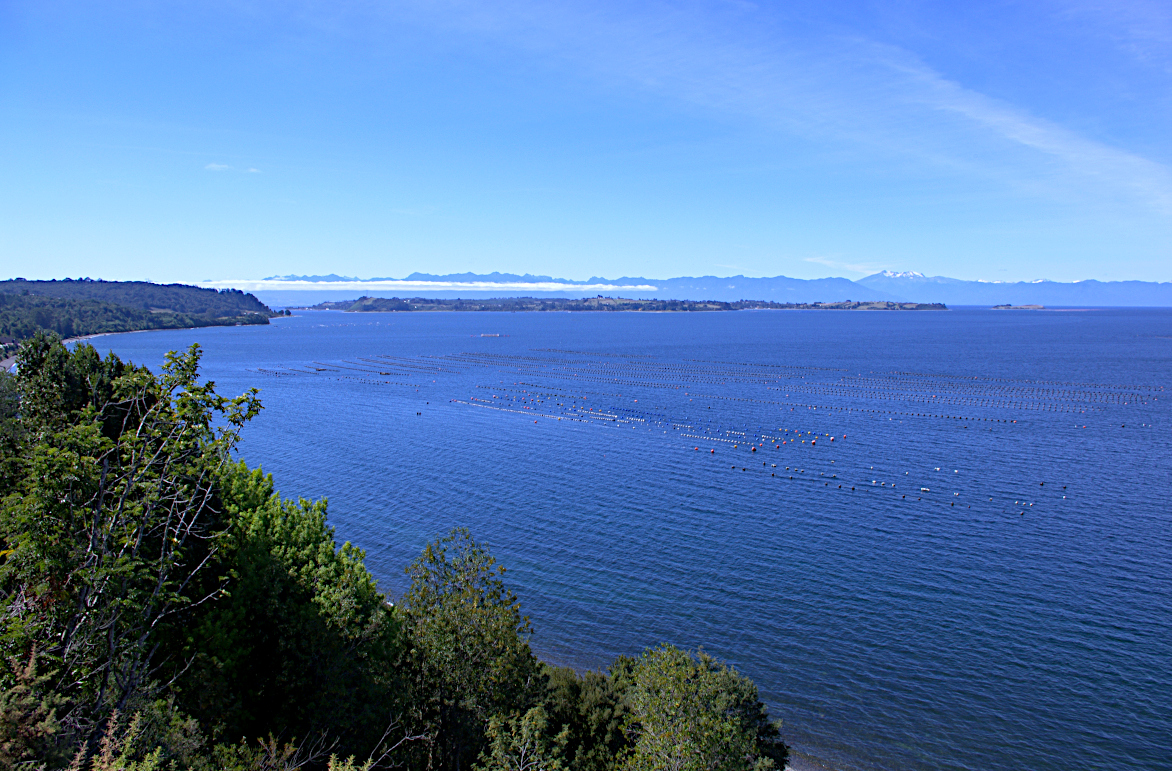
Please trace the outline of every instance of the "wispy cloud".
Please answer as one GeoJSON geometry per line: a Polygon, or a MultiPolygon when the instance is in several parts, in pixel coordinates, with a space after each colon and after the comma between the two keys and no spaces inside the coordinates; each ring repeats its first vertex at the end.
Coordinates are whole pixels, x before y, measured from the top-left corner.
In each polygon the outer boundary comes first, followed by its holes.
{"type": "MultiPolygon", "coordinates": [[[[606,79],[699,107],[724,120],[750,122],[844,147],[853,145],[865,152],[917,158],[929,167],[948,167],[958,173],[999,180],[1018,189],[1064,201],[1076,197],[1093,204],[1111,198],[1146,207],[1164,216],[1172,214],[1172,169],[1137,153],[1095,140],[968,87],[923,63],[911,51],[856,36],[806,35],[748,4],[615,6],[503,0],[489,4],[474,0],[442,0],[412,5],[415,18],[456,31],[485,37],[587,69],[606,79]]],[[[1120,18],[1119,27],[1131,30],[1143,19],[1158,21],[1144,39],[1163,40],[1169,27],[1165,17],[1146,2],[1136,2],[1132,12],[1120,18]]]]}
{"type": "Polygon", "coordinates": [[[253,167],[249,167],[251,168],[247,169],[247,173],[261,173],[260,169],[253,167]]]}
{"type": "Polygon", "coordinates": [[[1172,73],[1172,6],[1163,0],[1114,0],[1110,2],[1099,0],[1073,0],[1062,4],[1060,15],[1071,21],[1084,22],[1086,30],[1095,36],[1107,38],[1137,61],[1152,66],[1167,73],[1172,73]]]}
{"type": "Polygon", "coordinates": [[[1087,139],[1054,123],[1032,116],[1025,111],[961,86],[927,67],[902,50],[888,48],[877,58],[908,79],[908,95],[933,109],[961,116],[975,126],[993,133],[1003,139],[1061,161],[1068,171],[1098,185],[1120,188],[1146,203],[1161,214],[1172,215],[1172,171],[1166,166],[1138,155],[1087,139]]]}
{"type": "Polygon", "coordinates": [[[232,168],[230,165],[214,163],[208,163],[204,168],[211,171],[222,171],[229,170],[232,168]]]}

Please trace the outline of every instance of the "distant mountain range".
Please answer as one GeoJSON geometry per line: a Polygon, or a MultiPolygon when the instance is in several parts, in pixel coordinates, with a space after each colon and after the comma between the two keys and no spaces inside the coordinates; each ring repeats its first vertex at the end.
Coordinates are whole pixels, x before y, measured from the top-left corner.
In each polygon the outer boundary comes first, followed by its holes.
{"type": "Polygon", "coordinates": [[[884,271],[853,282],[869,289],[893,295],[903,300],[921,302],[942,302],[952,306],[963,305],[990,306],[1000,304],[1036,304],[1060,307],[1087,306],[1172,306],[1172,283],[1133,281],[1105,282],[1090,280],[1068,283],[1041,280],[1033,282],[997,282],[967,281],[944,277],[930,277],[914,272],[897,273],[884,271]]]}
{"type": "Polygon", "coordinates": [[[580,281],[527,274],[489,273],[433,274],[413,273],[403,279],[385,278],[360,279],[333,274],[317,276],[275,276],[259,281],[233,282],[205,282],[204,286],[234,287],[249,291],[272,306],[303,305],[369,296],[376,297],[484,298],[491,297],[579,297],[601,295],[648,299],[736,302],[750,300],[796,303],[852,301],[891,301],[946,304],[950,306],[1041,305],[1056,307],[1107,306],[1172,307],[1172,283],[1132,281],[1104,282],[1092,280],[1069,283],[1047,281],[1027,282],[985,282],[926,276],[920,273],[885,271],[854,281],[843,278],[798,279],[781,276],[765,278],[703,276],[654,279],[640,277],[596,278],[580,281]]]}
{"type": "Polygon", "coordinates": [[[785,303],[888,300],[898,299],[885,292],[868,288],[844,278],[804,280],[781,276],[772,278],[724,277],[682,277],[663,280],[634,277],[611,279],[596,277],[581,281],[544,276],[495,273],[488,274],[452,274],[444,275],[413,273],[402,279],[379,277],[365,280],[333,274],[322,276],[276,276],[260,281],[236,282],[205,282],[204,286],[231,286],[246,289],[272,306],[283,307],[357,298],[363,295],[375,297],[410,297],[482,299],[492,297],[585,297],[599,295],[643,299],[737,302],[744,299],[785,303]]]}
{"type": "Polygon", "coordinates": [[[666,279],[648,279],[640,277],[623,277],[612,280],[598,277],[579,282],[543,276],[492,273],[487,275],[465,274],[436,275],[414,273],[406,278],[413,281],[457,282],[489,281],[505,283],[537,282],[564,284],[571,293],[570,287],[606,284],[622,286],[655,286],[655,291],[641,290],[639,298],[650,299],[734,302],[744,300],[802,303],[850,300],[896,300],[885,291],[866,288],[845,278],[829,278],[805,280],[779,276],[770,278],[728,277],[682,277],[666,279]]]}

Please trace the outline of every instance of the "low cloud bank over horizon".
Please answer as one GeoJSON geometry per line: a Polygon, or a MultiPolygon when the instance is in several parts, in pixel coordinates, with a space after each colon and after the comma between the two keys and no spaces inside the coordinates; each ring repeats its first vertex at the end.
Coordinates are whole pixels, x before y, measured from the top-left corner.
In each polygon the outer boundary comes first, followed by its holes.
{"type": "Polygon", "coordinates": [[[377,278],[366,280],[332,274],[323,276],[275,276],[263,279],[204,281],[201,286],[219,289],[232,288],[254,293],[265,302],[277,306],[305,305],[369,296],[472,298],[523,296],[548,297],[575,297],[603,294],[648,299],[711,300],[723,301],[758,300],[795,303],[880,300],[947,303],[953,305],[1044,304],[1055,306],[1095,305],[1172,307],[1172,283],[1079,281],[1067,283],[1042,280],[1025,282],[968,281],[918,273],[885,271],[854,281],[845,278],[799,279],[780,276],[759,278],[706,276],[657,279],[623,277],[612,280],[598,277],[580,281],[542,276],[493,273],[437,275],[414,273],[403,279],[377,278]]]}

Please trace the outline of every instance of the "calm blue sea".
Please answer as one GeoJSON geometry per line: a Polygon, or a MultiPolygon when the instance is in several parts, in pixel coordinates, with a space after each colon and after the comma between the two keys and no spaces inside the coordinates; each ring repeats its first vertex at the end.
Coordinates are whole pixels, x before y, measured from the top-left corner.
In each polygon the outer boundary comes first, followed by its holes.
{"type": "Polygon", "coordinates": [[[404,568],[429,540],[457,525],[467,525],[500,558],[536,629],[533,648],[548,661],[592,669],[661,641],[703,647],[755,679],[801,757],[839,769],[1154,769],[1172,765],[1172,392],[1172,310],[998,311],[960,309],[945,312],[511,313],[350,314],[312,311],[262,327],[138,333],[96,339],[99,348],[157,368],[166,351],[201,343],[206,374],[228,396],[258,386],[267,409],[246,429],[241,456],[272,473],[285,496],[327,497],[338,536],[367,549],[368,565],[392,596],[405,590],[404,568]]]}

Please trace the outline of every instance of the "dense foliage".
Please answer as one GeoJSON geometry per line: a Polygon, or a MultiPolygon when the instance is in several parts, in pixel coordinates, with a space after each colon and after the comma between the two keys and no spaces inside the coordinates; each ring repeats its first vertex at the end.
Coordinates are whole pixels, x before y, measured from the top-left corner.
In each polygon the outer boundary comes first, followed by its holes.
{"type": "Polygon", "coordinates": [[[70,351],[54,336],[40,332],[22,346],[17,376],[0,373],[0,769],[75,769],[83,771],[366,769],[399,767],[459,771],[604,771],[626,769],[764,769],[783,766],[786,749],[750,681],[712,658],[666,646],[584,675],[542,664],[529,649],[530,626],[493,556],[464,529],[430,543],[407,571],[411,587],[399,605],[381,595],[359,549],[335,541],[324,502],[280,499],[270,477],[231,458],[240,430],[260,409],[255,390],[229,400],[198,376],[199,348],[169,355],[160,375],[80,345],[70,351]]]}
{"type": "Polygon", "coordinates": [[[221,317],[157,311],[90,300],[62,299],[32,295],[0,294],[0,341],[7,339],[10,346],[29,338],[39,331],[51,331],[64,338],[96,334],[156,329],[168,329],[245,324],[268,324],[268,314],[251,313],[235,316],[221,317]]]}
{"type": "Polygon", "coordinates": [[[168,311],[172,313],[214,317],[227,316],[241,316],[250,313],[268,315],[271,311],[253,295],[234,289],[216,290],[181,284],[157,284],[145,281],[123,282],[82,279],[39,281],[13,279],[0,282],[0,294],[28,294],[70,300],[90,300],[138,309],[168,311]]]}

